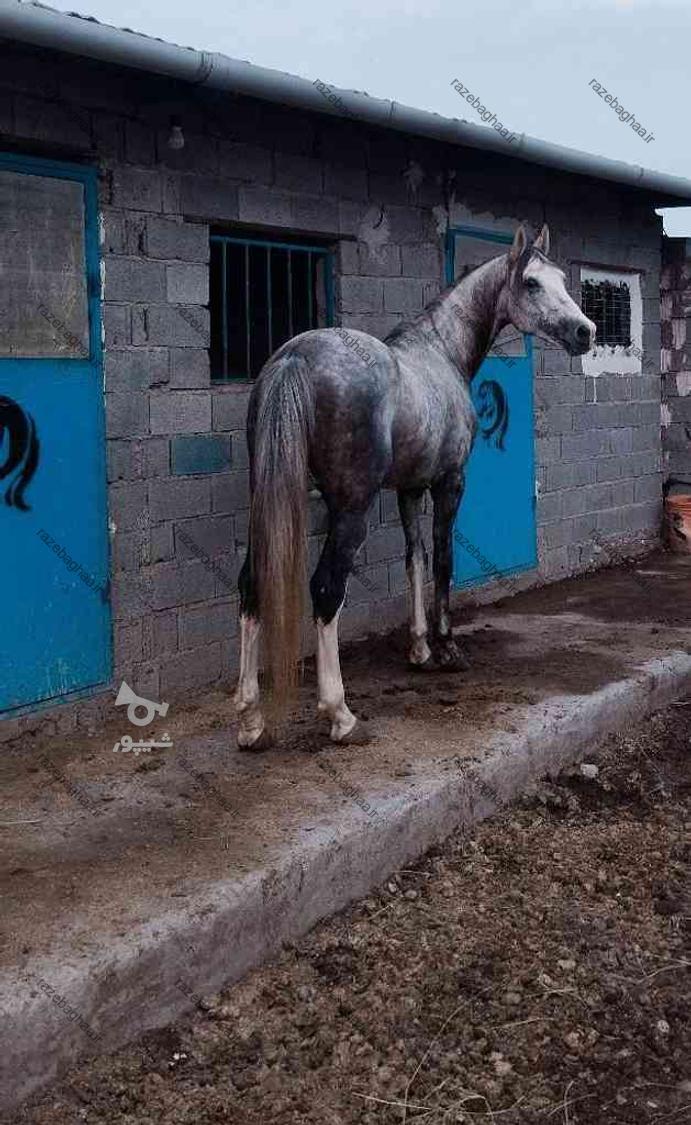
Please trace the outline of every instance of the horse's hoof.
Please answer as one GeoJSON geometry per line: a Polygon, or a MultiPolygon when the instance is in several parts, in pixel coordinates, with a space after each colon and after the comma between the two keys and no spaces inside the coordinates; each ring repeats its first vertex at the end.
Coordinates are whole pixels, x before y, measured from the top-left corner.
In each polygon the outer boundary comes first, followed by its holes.
{"type": "Polygon", "coordinates": [[[238,750],[245,752],[262,752],[270,749],[273,745],[273,739],[265,727],[258,737],[253,742],[243,744],[238,737],[238,750]]]}
{"type": "Polygon", "coordinates": [[[408,661],[408,666],[411,671],[421,673],[425,673],[434,672],[438,670],[433,656],[430,654],[424,662],[420,662],[408,661]]]}
{"type": "Polygon", "coordinates": [[[350,745],[357,746],[366,744],[372,739],[372,733],[369,724],[361,720],[357,720],[354,726],[351,730],[341,737],[333,740],[339,745],[350,745]]]}
{"type": "Polygon", "coordinates": [[[452,673],[467,671],[470,667],[470,661],[458,644],[452,642],[447,644],[441,645],[433,649],[433,658],[436,665],[439,670],[452,673]]]}

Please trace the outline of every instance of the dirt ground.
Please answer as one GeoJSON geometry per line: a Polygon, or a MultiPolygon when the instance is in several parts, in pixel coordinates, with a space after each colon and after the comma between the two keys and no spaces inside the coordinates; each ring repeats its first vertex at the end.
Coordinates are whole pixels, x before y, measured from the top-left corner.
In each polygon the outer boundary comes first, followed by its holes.
{"type": "Polygon", "coordinates": [[[590,761],[599,764],[595,778],[575,767],[468,834],[458,834],[358,904],[319,927],[275,961],[217,996],[199,997],[194,1017],[145,1036],[137,1045],[79,1067],[11,1120],[18,1125],[304,1125],[444,1125],[548,1123],[559,1125],[629,1125],[691,1122],[691,1039],[689,974],[691,921],[690,700],[655,715],[633,733],[613,737],[590,761]]]}

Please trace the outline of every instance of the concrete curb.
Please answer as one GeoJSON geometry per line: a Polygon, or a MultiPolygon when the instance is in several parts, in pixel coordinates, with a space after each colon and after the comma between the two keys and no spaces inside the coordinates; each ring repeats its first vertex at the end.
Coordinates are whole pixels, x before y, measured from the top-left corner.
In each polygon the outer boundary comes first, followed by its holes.
{"type": "Polygon", "coordinates": [[[675,650],[665,657],[645,662],[630,676],[588,695],[561,695],[534,707],[522,732],[491,737],[481,764],[423,779],[416,791],[378,803],[372,798],[376,815],[357,821],[344,817],[293,846],[281,862],[241,879],[217,883],[186,903],[184,911],[168,914],[111,943],[99,956],[87,955],[68,964],[50,960],[32,963],[31,972],[8,973],[0,983],[0,996],[6,1045],[0,1060],[0,1107],[6,1112],[81,1056],[115,1049],[150,1028],[163,1025],[192,1007],[196,997],[237,979],[310,929],[320,919],[338,911],[461,826],[472,826],[520,793],[527,784],[574,761],[603,737],[635,722],[691,690],[691,654],[675,650]],[[217,909],[208,914],[210,891],[217,909]]]}

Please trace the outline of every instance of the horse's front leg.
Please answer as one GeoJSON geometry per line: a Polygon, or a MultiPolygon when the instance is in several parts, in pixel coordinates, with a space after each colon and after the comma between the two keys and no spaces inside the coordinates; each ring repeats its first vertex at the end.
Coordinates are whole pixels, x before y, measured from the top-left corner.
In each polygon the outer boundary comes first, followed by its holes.
{"type": "Polygon", "coordinates": [[[367,521],[365,512],[334,512],[330,514],[329,532],[318,564],[310,583],[317,634],[318,710],[331,721],[330,738],[337,743],[360,744],[369,740],[369,729],[350,710],[346,702],[340,666],[338,642],[338,622],[345,597],[348,578],[352,570],[355,558],[366,537],[367,521]]]}
{"type": "Polygon", "coordinates": [[[459,645],[453,638],[449,613],[449,597],[452,568],[452,535],[454,522],[463,493],[465,481],[462,467],[450,471],[433,483],[431,490],[434,508],[433,517],[433,550],[434,600],[432,631],[432,653],[436,664],[450,671],[459,671],[468,668],[469,664],[459,645]]]}

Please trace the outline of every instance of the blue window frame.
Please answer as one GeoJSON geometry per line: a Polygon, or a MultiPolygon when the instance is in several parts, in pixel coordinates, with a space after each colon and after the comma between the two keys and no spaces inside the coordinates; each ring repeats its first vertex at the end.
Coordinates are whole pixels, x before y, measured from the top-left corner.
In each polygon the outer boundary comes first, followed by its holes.
{"type": "Polygon", "coordinates": [[[254,379],[273,352],[287,340],[304,331],[333,325],[333,255],[327,247],[255,238],[213,234],[211,240],[210,285],[211,375],[214,382],[254,379]]]}

